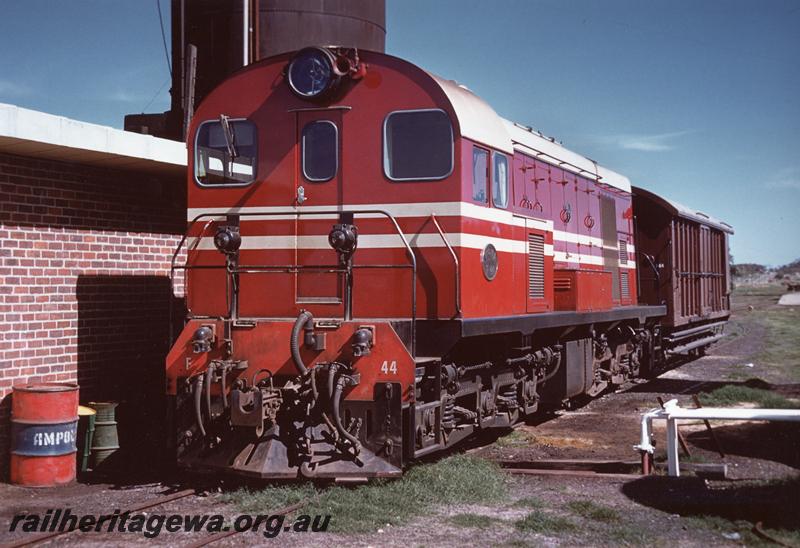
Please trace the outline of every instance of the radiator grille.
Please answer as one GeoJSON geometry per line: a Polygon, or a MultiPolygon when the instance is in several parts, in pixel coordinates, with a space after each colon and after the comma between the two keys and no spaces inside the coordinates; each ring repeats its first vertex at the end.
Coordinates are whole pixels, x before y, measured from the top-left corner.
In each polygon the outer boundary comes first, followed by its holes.
{"type": "Polygon", "coordinates": [[[528,295],[530,299],[544,299],[544,236],[535,234],[528,234],[528,266],[529,282],[528,295]]]}
{"type": "Polygon", "coordinates": [[[620,272],[621,298],[623,299],[627,299],[630,297],[628,272],[620,272]]]}
{"type": "Polygon", "coordinates": [[[568,278],[554,278],[554,289],[557,291],[567,291],[571,290],[572,286],[571,280],[568,278]]]}
{"type": "Polygon", "coordinates": [[[627,242],[623,240],[619,240],[619,261],[621,265],[625,265],[628,261],[628,257],[627,242]]]}

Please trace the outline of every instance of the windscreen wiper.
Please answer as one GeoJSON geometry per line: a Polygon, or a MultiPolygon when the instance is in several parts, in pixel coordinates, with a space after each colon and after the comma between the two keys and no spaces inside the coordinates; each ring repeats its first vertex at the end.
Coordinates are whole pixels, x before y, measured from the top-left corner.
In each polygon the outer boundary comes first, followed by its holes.
{"type": "Polygon", "coordinates": [[[219,118],[226,144],[228,154],[230,159],[233,160],[239,156],[236,146],[235,133],[233,128],[233,124],[230,123],[228,116],[221,114],[219,118]]]}

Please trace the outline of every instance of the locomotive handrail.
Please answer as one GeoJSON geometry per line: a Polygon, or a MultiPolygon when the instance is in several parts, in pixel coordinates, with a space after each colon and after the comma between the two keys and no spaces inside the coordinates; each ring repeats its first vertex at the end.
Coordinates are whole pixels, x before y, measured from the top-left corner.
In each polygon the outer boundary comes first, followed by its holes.
{"type": "Polygon", "coordinates": [[[449,252],[453,260],[455,268],[455,299],[456,317],[461,316],[460,283],[460,264],[457,255],[449,242],[436,218],[435,214],[431,213],[431,219],[449,252]]]}
{"type": "MultiPolygon", "coordinates": [[[[189,223],[186,231],[179,242],[172,256],[170,264],[170,278],[171,288],[174,288],[174,281],[175,271],[179,269],[176,265],[177,258],[187,239],[187,235],[200,219],[210,218],[209,222],[215,218],[222,219],[229,215],[235,215],[241,217],[291,215],[303,216],[324,215],[340,215],[345,213],[355,215],[375,214],[384,216],[391,222],[397,234],[400,237],[411,265],[378,265],[379,267],[398,268],[411,268],[412,272],[411,289],[411,356],[416,358],[417,275],[417,264],[416,257],[406,237],[394,216],[390,213],[381,209],[335,209],[308,211],[300,209],[291,212],[283,211],[256,211],[238,212],[234,211],[225,214],[215,213],[202,213],[194,217],[189,223]]],[[[170,307],[170,339],[173,335],[172,318],[172,307],[170,307]]],[[[187,262],[180,269],[186,270],[196,268],[188,264],[188,253],[187,262]]],[[[202,237],[202,232],[197,241],[202,237]]]]}

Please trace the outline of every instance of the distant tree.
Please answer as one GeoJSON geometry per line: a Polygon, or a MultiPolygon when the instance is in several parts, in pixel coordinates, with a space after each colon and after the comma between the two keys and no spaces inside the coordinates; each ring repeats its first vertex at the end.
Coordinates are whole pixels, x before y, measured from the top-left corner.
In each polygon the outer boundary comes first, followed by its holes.
{"type": "Polygon", "coordinates": [[[764,265],[752,263],[743,263],[739,264],[733,264],[731,267],[731,272],[733,276],[740,277],[748,277],[763,274],[767,272],[767,269],[764,265]]]}
{"type": "Polygon", "coordinates": [[[790,277],[800,275],[800,259],[797,259],[787,264],[780,267],[775,270],[776,274],[785,277],[790,277]]]}

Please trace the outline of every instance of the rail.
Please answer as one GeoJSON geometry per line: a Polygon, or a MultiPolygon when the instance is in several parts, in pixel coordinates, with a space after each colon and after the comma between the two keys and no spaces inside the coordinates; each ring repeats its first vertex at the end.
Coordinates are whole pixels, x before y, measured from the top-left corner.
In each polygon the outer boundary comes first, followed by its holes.
{"type": "MultiPolygon", "coordinates": [[[[338,266],[318,265],[280,265],[276,266],[256,265],[232,268],[229,262],[224,265],[189,265],[188,261],[181,266],[177,266],[177,260],[192,228],[202,219],[208,219],[201,232],[193,243],[192,249],[196,248],[205,231],[213,220],[229,217],[267,217],[292,215],[298,217],[348,214],[353,215],[382,215],[390,221],[396,233],[400,238],[406,251],[409,264],[368,265],[353,265],[353,268],[392,268],[399,269],[408,268],[412,269],[411,284],[411,319],[410,348],[412,357],[416,356],[417,279],[417,264],[416,257],[406,237],[394,216],[383,209],[333,209],[306,211],[301,210],[289,211],[259,211],[233,212],[229,214],[211,213],[202,213],[196,216],[190,221],[186,231],[179,242],[172,256],[170,264],[170,285],[174,288],[175,271],[198,269],[225,269],[229,277],[239,273],[278,273],[297,272],[305,270],[322,269],[326,272],[346,272],[346,269],[338,266]]],[[[173,311],[170,305],[169,322],[171,344],[174,332],[173,325],[173,311]]],[[[226,292],[230,284],[226,282],[226,292]]]]}
{"type": "Polygon", "coordinates": [[[443,231],[434,214],[432,213],[430,217],[434,225],[448,250],[453,260],[455,269],[455,301],[456,317],[460,317],[462,312],[461,309],[461,299],[460,282],[461,278],[460,273],[460,264],[457,256],[453,248],[447,239],[443,231]]]}

